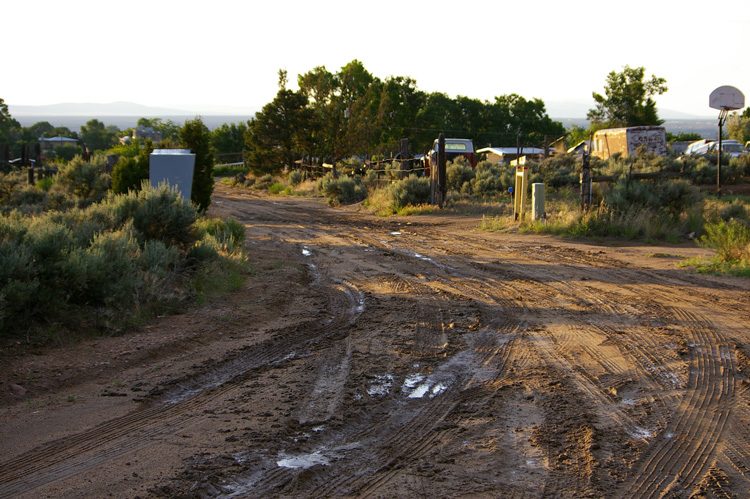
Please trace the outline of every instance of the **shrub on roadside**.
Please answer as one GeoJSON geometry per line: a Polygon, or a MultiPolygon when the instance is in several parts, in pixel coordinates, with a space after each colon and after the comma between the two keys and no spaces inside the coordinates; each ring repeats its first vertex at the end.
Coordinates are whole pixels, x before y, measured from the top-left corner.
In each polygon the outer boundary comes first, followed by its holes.
{"type": "Polygon", "coordinates": [[[259,177],[255,178],[253,182],[246,185],[252,185],[253,188],[259,190],[268,190],[270,186],[274,183],[274,177],[270,174],[266,174],[259,177]]]}
{"type": "MultiPolygon", "coordinates": [[[[0,331],[8,335],[30,321],[54,322],[59,319],[74,323],[103,308],[126,322],[133,319],[135,311],[150,310],[155,311],[185,297],[185,286],[178,283],[187,277],[186,269],[196,270],[205,261],[219,262],[225,255],[231,256],[232,264],[228,266],[234,279],[243,260],[242,243],[245,228],[237,220],[199,219],[194,205],[183,200],[176,191],[165,186],[153,189],[146,185],[138,192],[132,191],[124,195],[110,194],[106,201],[86,207],[25,217],[18,210],[0,217],[0,331]]],[[[213,271],[220,280],[222,263],[216,263],[213,271]]]]}
{"type": "Polygon", "coordinates": [[[78,156],[65,165],[60,166],[58,171],[50,188],[51,192],[61,192],[72,197],[78,207],[88,206],[105,198],[111,182],[109,175],[102,173],[106,162],[106,156],[97,153],[88,163],[78,156]]]}
{"type": "Polygon", "coordinates": [[[391,184],[385,187],[393,206],[397,208],[402,208],[410,205],[416,206],[430,202],[430,184],[429,179],[412,175],[407,178],[391,184]]]}
{"type": "Polygon", "coordinates": [[[665,180],[657,182],[647,181],[630,181],[625,177],[621,177],[618,181],[604,191],[604,204],[609,208],[617,212],[624,212],[631,211],[635,208],[640,209],[646,209],[663,214],[674,216],[684,212],[690,207],[700,202],[700,193],[686,181],[681,179],[675,180],[665,180]]]}
{"type": "Polygon", "coordinates": [[[729,222],[722,220],[718,222],[706,224],[705,227],[706,234],[700,238],[700,244],[704,247],[716,250],[718,259],[722,262],[731,263],[744,262],[750,265],[750,225],[737,220],[730,220],[729,222]]]}
{"type": "Polygon", "coordinates": [[[466,184],[471,182],[474,177],[474,170],[462,156],[455,161],[449,162],[446,166],[447,187],[449,191],[463,192],[462,187],[466,184]]]}
{"type": "Polygon", "coordinates": [[[168,245],[175,245],[184,250],[188,249],[197,239],[197,234],[193,226],[198,216],[195,205],[185,200],[174,187],[162,185],[157,189],[151,189],[145,180],[140,191],[131,191],[124,195],[109,197],[106,203],[115,215],[115,219],[121,224],[131,218],[136,236],[142,246],[148,240],[159,240],[168,245]]]}
{"type": "Polygon", "coordinates": [[[366,196],[366,189],[362,183],[362,177],[351,177],[347,175],[342,175],[335,177],[330,172],[317,181],[316,187],[326,198],[329,205],[338,205],[352,203],[364,200],[366,196]]]}
{"type": "Polygon", "coordinates": [[[129,146],[125,146],[125,154],[121,155],[119,161],[114,165],[111,177],[111,188],[114,193],[119,194],[125,194],[131,190],[137,190],[141,188],[145,180],[149,179],[149,167],[150,155],[153,151],[153,144],[147,140],[146,145],[142,150],[139,143],[135,143],[129,146]]]}
{"type": "Polygon", "coordinates": [[[471,181],[471,192],[476,196],[484,197],[495,196],[503,192],[515,183],[515,170],[507,165],[501,164],[495,164],[488,162],[481,162],[476,166],[474,178],[471,181]]]}

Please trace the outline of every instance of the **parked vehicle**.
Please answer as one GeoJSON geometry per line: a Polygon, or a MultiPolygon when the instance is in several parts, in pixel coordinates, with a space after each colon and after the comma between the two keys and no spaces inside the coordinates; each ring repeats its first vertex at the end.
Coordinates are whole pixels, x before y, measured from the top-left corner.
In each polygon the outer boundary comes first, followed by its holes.
{"type": "MultiPolygon", "coordinates": [[[[472,168],[476,166],[476,155],[472,139],[445,138],[445,144],[446,162],[451,161],[458,157],[462,156],[466,158],[472,168]]],[[[437,165],[438,161],[438,139],[435,139],[432,147],[429,152],[425,155],[425,175],[429,177],[431,169],[431,165],[437,165]]]]}
{"type": "Polygon", "coordinates": [[[683,154],[686,155],[691,155],[695,154],[699,150],[705,150],[711,142],[706,139],[702,139],[697,141],[690,143],[685,150],[683,154]]]}
{"type": "MultiPolygon", "coordinates": [[[[731,157],[737,157],[748,152],[746,148],[736,140],[722,140],[722,144],[721,146],[722,152],[722,156],[731,157]]],[[[718,141],[713,141],[710,145],[707,152],[713,154],[717,154],[718,150],[718,141]]]]}
{"type": "MultiPolygon", "coordinates": [[[[703,156],[710,154],[717,154],[718,146],[718,141],[710,141],[703,139],[703,140],[694,142],[689,145],[684,154],[686,155],[703,156]]],[[[743,146],[738,141],[729,139],[730,140],[722,140],[722,155],[728,157],[738,157],[749,152],[747,144],[743,146]]]]}

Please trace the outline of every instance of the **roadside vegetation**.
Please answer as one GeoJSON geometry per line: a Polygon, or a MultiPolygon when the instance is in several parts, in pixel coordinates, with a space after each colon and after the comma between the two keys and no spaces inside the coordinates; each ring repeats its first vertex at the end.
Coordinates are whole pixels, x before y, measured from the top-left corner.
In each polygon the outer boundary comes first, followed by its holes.
{"type": "Polygon", "coordinates": [[[78,158],[61,167],[57,174],[39,181],[36,186],[29,186],[25,175],[14,171],[0,172],[0,317],[0,338],[21,337],[37,341],[46,337],[63,343],[85,334],[117,334],[159,314],[177,311],[192,303],[202,303],[218,293],[241,286],[247,267],[243,246],[244,226],[236,221],[211,218],[204,216],[195,204],[184,200],[176,190],[165,185],[153,189],[146,181],[139,188],[120,194],[110,190],[110,177],[99,169],[104,158],[97,155],[89,163],[78,158]]]}
{"type": "MultiPolygon", "coordinates": [[[[592,176],[609,176],[612,181],[595,183],[592,192],[592,207],[581,213],[579,185],[580,158],[570,154],[559,155],[540,162],[531,162],[529,183],[544,183],[546,192],[546,214],[541,220],[532,221],[528,214],[521,222],[513,219],[513,200],[509,190],[515,186],[514,167],[482,161],[474,168],[461,158],[447,165],[448,197],[443,209],[430,205],[430,179],[417,175],[402,176],[397,162],[375,171],[357,162],[339,163],[336,169],[314,179],[298,170],[276,175],[264,174],[256,177],[248,171],[223,180],[228,184],[240,188],[254,189],[277,195],[322,196],[333,206],[357,204],[360,208],[382,216],[439,213],[483,215],[478,229],[489,231],[530,231],[566,237],[638,239],[653,242],[681,243],[691,240],[705,247],[717,250],[717,257],[711,262],[690,261],[689,265],[703,272],[727,272],[745,276],[750,262],[747,236],[750,225],[750,197],[723,195],[720,199],[698,186],[710,184],[716,178],[716,159],[710,158],[664,157],[644,153],[625,158],[617,156],[603,162],[592,157],[592,176]],[[631,180],[630,173],[680,174],[679,178],[666,176],[649,180],[631,180]]],[[[724,185],[750,183],[750,155],[727,160],[722,169],[724,185]]]]}

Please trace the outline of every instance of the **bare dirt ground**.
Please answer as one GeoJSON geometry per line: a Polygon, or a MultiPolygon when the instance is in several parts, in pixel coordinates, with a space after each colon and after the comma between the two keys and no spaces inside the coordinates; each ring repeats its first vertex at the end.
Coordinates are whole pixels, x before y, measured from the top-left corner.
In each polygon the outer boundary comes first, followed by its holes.
{"type": "Polygon", "coordinates": [[[176,316],[164,317],[128,335],[30,351],[17,344],[4,344],[0,353],[0,497],[513,497],[747,497],[750,487],[750,281],[736,278],[699,275],[677,268],[680,258],[708,254],[696,246],[597,245],[537,235],[478,232],[478,218],[438,215],[403,218],[377,218],[351,208],[329,208],[320,200],[264,196],[217,185],[212,211],[231,214],[246,224],[248,253],[254,269],[243,290],[222,301],[176,316]]]}

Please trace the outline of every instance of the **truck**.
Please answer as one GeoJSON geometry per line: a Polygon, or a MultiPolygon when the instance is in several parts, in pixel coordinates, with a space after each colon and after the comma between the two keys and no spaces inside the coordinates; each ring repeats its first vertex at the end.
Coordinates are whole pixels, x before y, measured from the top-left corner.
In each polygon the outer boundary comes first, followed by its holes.
{"type": "Polygon", "coordinates": [[[637,127],[629,127],[606,129],[599,130],[594,134],[591,146],[593,156],[606,160],[615,153],[619,153],[623,157],[635,155],[639,147],[643,146],[645,150],[663,156],[667,154],[667,148],[666,133],[664,127],[658,126],[639,126],[637,127]]]}
{"type": "MultiPolygon", "coordinates": [[[[445,138],[445,144],[446,162],[452,161],[456,158],[461,156],[465,157],[473,169],[476,165],[476,153],[471,139],[445,138]]],[[[431,148],[424,156],[425,175],[430,177],[431,166],[436,167],[438,162],[438,139],[435,139],[431,148]]]]}

